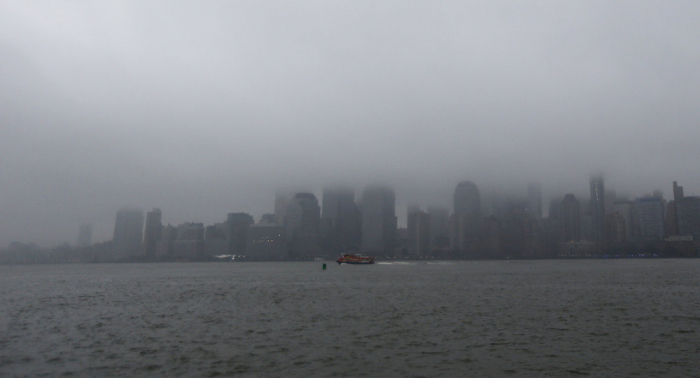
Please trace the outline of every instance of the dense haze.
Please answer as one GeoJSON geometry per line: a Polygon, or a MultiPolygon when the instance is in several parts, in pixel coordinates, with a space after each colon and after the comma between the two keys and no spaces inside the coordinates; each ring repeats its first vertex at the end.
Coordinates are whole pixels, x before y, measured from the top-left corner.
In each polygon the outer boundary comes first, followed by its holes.
{"type": "Polygon", "coordinates": [[[112,238],[115,212],[122,206],[161,207],[165,223],[224,221],[227,212],[247,211],[256,217],[272,211],[276,188],[301,187],[320,195],[323,184],[341,181],[361,189],[366,183],[385,182],[395,186],[400,219],[407,203],[449,205],[456,182],[472,179],[484,193],[495,189],[524,194],[529,181],[541,182],[544,199],[570,191],[587,199],[589,173],[604,172],[607,187],[636,197],[660,188],[669,198],[673,179],[684,185],[687,194],[700,194],[698,166],[700,159],[700,43],[700,3],[693,1],[464,2],[348,1],[64,2],[4,1],[0,9],[0,248],[15,240],[46,245],[75,240],[80,222],[93,223],[93,242],[112,238]]]}

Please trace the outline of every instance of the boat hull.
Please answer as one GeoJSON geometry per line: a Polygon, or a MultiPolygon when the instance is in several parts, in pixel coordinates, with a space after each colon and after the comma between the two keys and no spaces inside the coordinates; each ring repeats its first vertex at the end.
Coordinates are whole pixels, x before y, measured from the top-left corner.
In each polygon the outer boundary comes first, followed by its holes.
{"type": "Polygon", "coordinates": [[[361,265],[365,265],[374,264],[374,257],[369,257],[350,254],[345,254],[335,261],[339,264],[346,264],[361,265]]]}
{"type": "Polygon", "coordinates": [[[374,262],[373,260],[369,261],[343,261],[337,260],[336,262],[339,264],[344,264],[361,265],[365,265],[374,264],[374,262]]]}

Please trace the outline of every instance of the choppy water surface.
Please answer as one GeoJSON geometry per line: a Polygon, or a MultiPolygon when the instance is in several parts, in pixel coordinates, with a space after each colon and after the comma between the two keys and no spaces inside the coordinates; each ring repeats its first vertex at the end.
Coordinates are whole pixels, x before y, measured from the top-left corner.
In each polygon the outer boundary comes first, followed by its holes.
{"type": "Polygon", "coordinates": [[[0,267],[0,376],[215,376],[219,375],[262,376],[556,376],[579,375],[608,376],[698,376],[700,369],[700,260],[601,260],[595,261],[552,261],[379,264],[372,266],[339,266],[330,263],[324,272],[320,263],[155,264],[68,265],[0,267]]]}

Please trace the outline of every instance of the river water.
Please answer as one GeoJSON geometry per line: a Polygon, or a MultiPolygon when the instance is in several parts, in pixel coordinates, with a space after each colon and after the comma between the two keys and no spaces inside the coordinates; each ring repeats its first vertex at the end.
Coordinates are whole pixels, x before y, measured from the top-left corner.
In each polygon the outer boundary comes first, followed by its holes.
{"type": "Polygon", "coordinates": [[[267,377],[354,376],[382,377],[439,376],[699,376],[700,367],[700,260],[556,260],[552,261],[513,261],[381,263],[370,266],[339,266],[331,262],[324,272],[321,262],[293,263],[208,263],[0,266],[0,376],[218,376],[267,377]]]}

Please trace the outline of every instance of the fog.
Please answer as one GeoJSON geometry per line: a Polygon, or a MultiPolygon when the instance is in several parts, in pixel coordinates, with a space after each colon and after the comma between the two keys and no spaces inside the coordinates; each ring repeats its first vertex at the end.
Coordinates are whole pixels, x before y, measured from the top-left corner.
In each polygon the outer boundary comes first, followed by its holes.
{"type": "Polygon", "coordinates": [[[550,197],[570,192],[587,199],[589,174],[602,171],[607,187],[634,197],[660,189],[669,198],[673,179],[684,186],[687,194],[699,193],[700,129],[700,43],[700,2],[689,1],[450,2],[401,1],[234,1],[181,2],[171,1],[57,2],[5,1],[0,7],[0,248],[15,240],[49,245],[67,241],[74,244],[80,222],[93,224],[93,242],[111,239],[116,211],[123,206],[161,207],[164,223],[222,222],[228,212],[250,212],[255,218],[272,211],[277,188],[304,187],[321,197],[322,186],[338,182],[351,183],[360,193],[364,185],[383,181],[395,187],[400,222],[408,203],[448,205],[457,182],[473,180],[485,194],[493,190],[526,194],[527,183],[540,182],[545,205],[550,197]]]}

